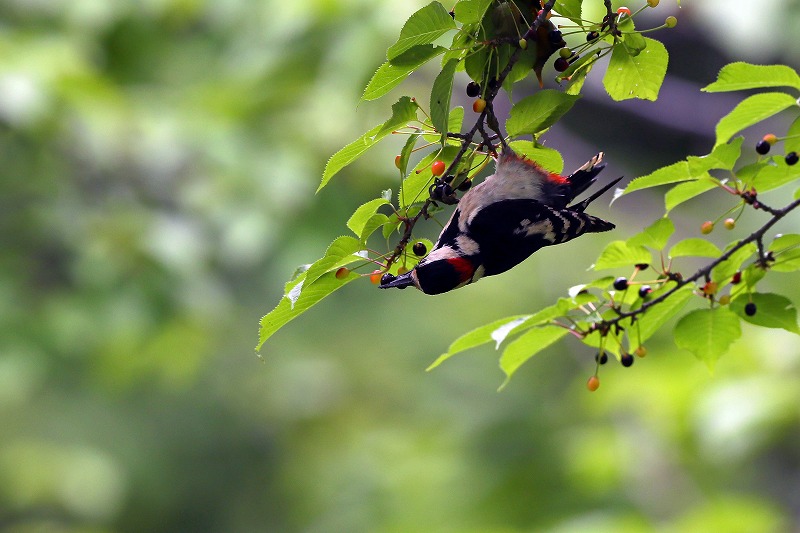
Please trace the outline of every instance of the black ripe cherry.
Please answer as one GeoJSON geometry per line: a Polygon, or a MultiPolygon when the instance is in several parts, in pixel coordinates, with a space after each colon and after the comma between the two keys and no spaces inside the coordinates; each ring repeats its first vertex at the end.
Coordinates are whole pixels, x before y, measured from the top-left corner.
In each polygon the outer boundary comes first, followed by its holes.
{"type": "Polygon", "coordinates": [[[590,31],[592,32],[587,33],[586,38],[587,42],[591,42],[597,40],[600,36],[599,32],[595,31],[590,31]]]}
{"type": "Polygon", "coordinates": [[[648,285],[645,285],[641,286],[638,293],[640,298],[645,298],[652,292],[652,288],[648,285]]]}
{"type": "Polygon", "coordinates": [[[490,90],[493,90],[497,88],[498,86],[498,82],[497,78],[491,78],[488,82],[488,84],[487,85],[490,90]]]}
{"type": "Polygon", "coordinates": [[[466,93],[468,97],[474,98],[479,96],[481,89],[479,84],[473,81],[472,81],[467,84],[466,89],[466,93]]]}
{"type": "Polygon", "coordinates": [[[623,355],[622,353],[620,360],[621,364],[625,367],[629,367],[633,364],[634,360],[634,358],[632,354],[628,353],[624,353],[623,355]]]}
{"type": "Polygon", "coordinates": [[[555,70],[559,72],[564,72],[569,66],[569,61],[562,57],[560,57],[555,60],[554,65],[555,70]]]}
{"type": "Polygon", "coordinates": [[[608,357],[606,353],[605,352],[601,354],[599,353],[595,355],[595,361],[600,364],[603,365],[607,363],[608,359],[608,357]]]}
{"type": "Polygon", "coordinates": [[[757,311],[757,307],[755,303],[754,302],[750,302],[745,305],[744,310],[746,315],[749,316],[753,316],[755,315],[757,311]]]}
{"type": "Polygon", "coordinates": [[[548,33],[548,37],[551,42],[556,44],[561,43],[563,39],[562,32],[558,30],[553,30],[548,33]]]}
{"type": "Polygon", "coordinates": [[[785,161],[787,165],[792,166],[798,163],[798,160],[800,160],[800,156],[798,156],[798,153],[794,151],[787,153],[785,157],[785,161]]]}
{"type": "Polygon", "coordinates": [[[471,188],[472,184],[472,180],[468,179],[465,179],[457,188],[458,190],[463,192],[467,191],[471,188]]]}
{"type": "Polygon", "coordinates": [[[640,263],[635,265],[635,267],[639,270],[646,270],[649,266],[649,264],[645,263],[640,263]]]}
{"type": "Polygon", "coordinates": [[[423,256],[427,253],[427,249],[426,245],[422,242],[417,242],[412,246],[412,250],[415,255],[419,257],[423,256]]]}
{"type": "Polygon", "coordinates": [[[623,290],[627,289],[628,285],[628,282],[627,278],[623,277],[619,277],[614,281],[613,286],[615,290],[623,290]]]}
{"type": "Polygon", "coordinates": [[[771,146],[771,144],[765,140],[760,140],[756,145],[755,149],[758,154],[763,155],[767,154],[770,150],[771,146]]]}

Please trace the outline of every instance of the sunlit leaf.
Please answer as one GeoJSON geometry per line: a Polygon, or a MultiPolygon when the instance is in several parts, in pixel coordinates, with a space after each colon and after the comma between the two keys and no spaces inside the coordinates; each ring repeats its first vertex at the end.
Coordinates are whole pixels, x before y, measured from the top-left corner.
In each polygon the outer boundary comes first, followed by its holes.
{"type": "Polygon", "coordinates": [[[581,12],[582,8],[582,0],[558,0],[555,4],[553,10],[559,14],[570,19],[577,24],[583,24],[581,12]]]}
{"type": "Polygon", "coordinates": [[[787,132],[784,142],[784,149],[786,153],[793,152],[800,153],[800,115],[792,122],[787,132]]]}
{"type": "Polygon", "coordinates": [[[644,37],[646,48],[640,52],[632,51],[621,44],[615,46],[603,81],[604,87],[613,100],[619,101],[634,98],[650,100],[656,100],[666,72],[668,61],[668,52],[661,42],[644,37]]]}
{"type": "Polygon", "coordinates": [[[530,141],[512,141],[509,145],[516,153],[536,162],[536,163],[549,172],[562,173],[564,164],[561,154],[556,150],[542,145],[538,145],[530,141]]]}
{"type": "Polygon", "coordinates": [[[767,328],[781,328],[794,333],[800,333],[797,321],[797,309],[791,300],[782,295],[770,293],[751,293],[739,297],[731,301],[729,308],[747,322],[767,328]],[[750,316],[743,310],[748,302],[753,302],[756,306],[756,313],[750,316]]]}
{"type": "Polygon", "coordinates": [[[679,161],[671,165],[658,169],[650,174],[633,179],[626,187],[623,194],[628,194],[634,191],[666,184],[675,183],[689,180],[693,178],[689,170],[689,166],[687,161],[679,161]]]}
{"type": "Polygon", "coordinates": [[[687,160],[689,164],[689,172],[694,177],[698,177],[710,170],[717,169],[732,170],[741,155],[741,146],[745,137],[739,136],[729,142],[717,145],[710,154],[703,156],[689,156],[687,160]]]}
{"type": "Polygon", "coordinates": [[[670,237],[675,231],[674,223],[668,218],[660,218],[640,233],[632,237],[626,241],[629,247],[646,246],[655,250],[660,250],[665,247],[670,237]]]}
{"type": "Polygon", "coordinates": [[[441,3],[434,1],[416,12],[406,21],[401,31],[398,41],[387,50],[387,59],[391,61],[413,47],[419,45],[432,43],[448,31],[456,28],[455,22],[441,3]]]}
{"type": "Polygon", "coordinates": [[[726,143],[732,136],[748,127],[758,123],[792,106],[797,104],[795,98],[785,93],[773,92],[753,95],[740,102],[734,109],[720,120],[716,127],[716,145],[726,143]]]}
{"type": "Polygon", "coordinates": [[[392,107],[392,117],[382,124],[375,127],[334,154],[329,160],[325,168],[322,180],[318,188],[317,192],[327,185],[331,178],[343,168],[357,159],[378,142],[395,129],[402,127],[408,122],[416,119],[416,113],[419,106],[408,97],[404,95],[392,107]]]}
{"type": "Polygon", "coordinates": [[[568,330],[564,328],[556,326],[544,326],[531,329],[509,344],[504,351],[500,359],[500,366],[506,375],[506,379],[500,388],[505,387],[514,373],[520,366],[537,353],[549,346],[567,334],[568,330]]]}
{"type": "Polygon", "coordinates": [[[448,351],[438,357],[426,370],[431,370],[439,366],[440,364],[454,355],[475,347],[494,341],[493,335],[495,331],[506,328],[510,325],[513,327],[518,324],[530,315],[517,315],[497,320],[488,324],[479,327],[461,336],[450,344],[448,351]]]}
{"type": "MultiPolygon", "coordinates": [[[[356,235],[362,242],[369,235],[364,235],[366,229],[370,221],[376,214],[378,208],[389,203],[386,199],[380,198],[362,204],[353,214],[347,222],[347,227],[356,234],[356,235]]],[[[372,227],[373,231],[383,224],[384,221],[372,227]]],[[[384,214],[384,218],[388,219],[384,214]]]]}
{"type": "Polygon", "coordinates": [[[740,269],[743,262],[756,253],[758,247],[753,243],[749,243],[732,254],[731,257],[714,267],[711,272],[711,276],[712,280],[718,283],[724,282],[730,278],[740,269]]]}
{"type": "Polygon", "coordinates": [[[457,60],[452,58],[445,64],[433,83],[430,100],[430,114],[432,123],[434,127],[440,134],[440,144],[444,145],[447,140],[447,135],[449,123],[450,108],[450,104],[453,87],[453,82],[457,60]]]}
{"type": "Polygon", "coordinates": [[[318,278],[307,286],[304,284],[297,299],[293,302],[288,298],[283,298],[275,308],[262,318],[260,322],[259,340],[255,350],[260,350],[265,342],[278,330],[289,322],[303,313],[326,297],[346,284],[361,277],[351,272],[345,279],[337,279],[334,272],[328,272],[318,278]]]}
{"type": "Polygon", "coordinates": [[[631,266],[638,264],[650,264],[652,261],[652,256],[649,250],[643,246],[639,245],[630,245],[623,241],[614,241],[609,243],[600,255],[594,267],[595,270],[599,270],[613,268],[631,266]]]}
{"type": "Polygon", "coordinates": [[[549,89],[540,91],[519,101],[512,107],[506,126],[509,136],[514,137],[526,134],[534,134],[549,128],[575,104],[580,96],[568,95],[559,91],[549,89]]]}
{"type": "Polygon", "coordinates": [[[707,240],[699,238],[687,238],[675,244],[669,251],[668,256],[673,258],[684,257],[708,257],[715,258],[722,255],[722,251],[715,245],[707,240]]]}
{"type": "Polygon", "coordinates": [[[670,189],[665,195],[665,208],[667,213],[679,205],[700,195],[708,191],[718,187],[718,182],[705,172],[704,176],[696,180],[679,183],[670,189]]]}
{"type": "Polygon", "coordinates": [[[462,0],[457,3],[457,9],[454,9],[455,15],[455,19],[463,24],[470,24],[479,23],[483,18],[488,8],[493,2],[495,0],[462,0]]]}
{"type": "MultiPolygon", "coordinates": [[[[635,345],[643,343],[655,334],[665,323],[678,314],[693,296],[693,288],[687,285],[678,290],[663,301],[647,309],[636,321],[631,328],[629,334],[635,345]]],[[[655,298],[672,287],[668,286],[663,289],[656,291],[652,294],[651,298],[655,298]]]]}
{"type": "Polygon", "coordinates": [[[362,100],[374,100],[384,95],[398,85],[414,71],[434,57],[443,53],[448,49],[440,46],[420,45],[408,50],[398,57],[381,65],[370,80],[362,96],[362,100]]]}
{"type": "Polygon", "coordinates": [[[760,88],[768,88],[786,86],[800,89],[800,77],[794,69],[783,65],[756,65],[743,62],[736,62],[724,66],[720,71],[716,81],[700,90],[707,92],[718,92],[733,91],[760,88]]]}
{"type": "Polygon", "coordinates": [[[740,318],[726,307],[718,307],[713,309],[703,309],[695,310],[682,317],[676,325],[674,331],[675,342],[678,347],[690,351],[713,371],[716,363],[721,356],[727,352],[731,344],[741,336],[740,318]]]}

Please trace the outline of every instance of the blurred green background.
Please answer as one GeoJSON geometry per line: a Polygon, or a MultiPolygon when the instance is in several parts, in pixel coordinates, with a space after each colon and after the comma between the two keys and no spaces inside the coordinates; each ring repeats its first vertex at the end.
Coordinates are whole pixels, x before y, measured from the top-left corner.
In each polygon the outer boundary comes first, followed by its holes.
{"type": "MultiPolygon", "coordinates": [[[[583,385],[594,369],[593,352],[575,341],[564,341],[526,364],[501,394],[497,355],[490,347],[462,356],[427,374],[424,369],[456,336],[482,323],[549,304],[589,276],[585,271],[611,236],[585,238],[541,253],[507,274],[441,297],[377,290],[367,282],[350,284],[280,332],[255,356],[258,319],[275,305],[296,266],[318,259],[355,207],[397,184],[392,160],[405,139],[390,139],[341,174],[320,195],[313,195],[328,156],[386,117],[393,99],[358,104],[360,93],[409,15],[426,2],[223,0],[0,0],[0,531],[21,532],[621,532],[778,532],[800,528],[800,347],[795,335],[750,327],[712,375],[689,354],[675,349],[667,328],[633,368],[603,367],[601,390],[590,395],[583,385]]],[[[611,103],[595,75],[579,105],[545,138],[565,155],[568,171],[602,148],[610,163],[606,175],[638,176],[688,155],[710,151],[714,124],[741,96],[698,93],[729,60],[799,64],[800,5],[796,0],[748,1],[666,1],[640,19],[640,27],[657,26],[670,13],[681,19],[676,30],[657,33],[673,55],[660,102],[611,103]]],[[[638,193],[594,212],[618,222],[617,239],[632,234],[664,212],[657,194],[638,193]]],[[[684,235],[730,205],[691,202],[676,219],[684,235]]],[[[427,99],[433,68],[393,92],[427,99]]],[[[778,273],[771,287],[800,301],[796,277],[778,273]]],[[[712,235],[720,245],[763,220],[749,212],[733,234],[712,235]]],[[[797,217],[782,224],[782,232],[800,228],[797,217]]],[[[791,192],[779,191],[770,198],[779,206],[791,192]]],[[[779,134],[789,117],[774,121],[779,134]]]]}

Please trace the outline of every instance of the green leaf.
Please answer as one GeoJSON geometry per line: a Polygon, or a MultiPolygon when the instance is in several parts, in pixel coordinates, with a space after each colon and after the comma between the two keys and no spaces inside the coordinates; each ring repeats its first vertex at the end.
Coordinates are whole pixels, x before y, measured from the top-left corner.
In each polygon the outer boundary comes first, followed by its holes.
{"type": "Polygon", "coordinates": [[[716,146],[726,143],[733,135],[778,113],[796,104],[795,98],[785,93],[773,92],[753,95],[740,102],[734,109],[720,120],[716,127],[716,146]]]}
{"type": "Polygon", "coordinates": [[[714,244],[704,239],[698,238],[687,238],[675,244],[669,251],[668,256],[672,258],[685,257],[707,257],[716,258],[722,256],[722,251],[714,244]]]}
{"type": "Polygon", "coordinates": [[[741,148],[744,138],[740,136],[727,143],[720,144],[715,147],[710,154],[701,157],[695,156],[689,156],[687,160],[689,164],[689,171],[692,176],[697,177],[710,170],[715,169],[732,170],[741,155],[741,148]]]}
{"type": "Polygon", "coordinates": [[[509,145],[516,153],[534,161],[543,168],[548,171],[560,174],[563,170],[564,164],[561,154],[556,150],[542,145],[538,145],[530,141],[521,140],[519,141],[512,141],[509,145]]]}
{"type": "Polygon", "coordinates": [[[741,180],[751,185],[760,193],[775,189],[793,182],[800,177],[800,165],[791,166],[787,165],[783,156],[774,156],[743,168],[737,173],[737,177],[741,180]]]}
{"type": "Polygon", "coordinates": [[[432,43],[448,31],[456,28],[455,22],[444,7],[438,2],[434,1],[416,12],[406,21],[401,31],[398,41],[387,50],[387,59],[392,60],[417,45],[432,43]]]}
{"type": "Polygon", "coordinates": [[[361,258],[358,254],[363,251],[363,244],[358,240],[349,236],[341,236],[334,240],[328,248],[322,258],[313,263],[306,273],[305,278],[305,285],[307,286],[315,281],[325,273],[333,269],[361,258]]]}
{"type": "Polygon", "coordinates": [[[652,263],[652,257],[650,252],[644,246],[636,245],[630,245],[623,241],[614,241],[609,243],[600,255],[596,263],[593,268],[596,270],[630,266],[643,263],[648,264],[652,263]]]}
{"type": "Polygon", "coordinates": [[[742,264],[757,251],[757,246],[753,243],[749,243],[732,254],[729,258],[713,268],[711,274],[712,280],[718,283],[725,282],[730,278],[740,269],[742,264]]]}
{"type": "Polygon", "coordinates": [[[777,253],[792,248],[800,246],[800,234],[783,234],[775,237],[767,249],[777,253]]]}
{"type": "Polygon", "coordinates": [[[800,329],[797,322],[797,309],[791,300],[781,295],[770,293],[752,293],[748,295],[743,295],[731,301],[729,308],[747,322],[767,328],[780,328],[800,335],[800,329]],[[744,307],[750,301],[756,304],[756,315],[748,316],[744,311],[744,307]]]}
{"type": "Polygon", "coordinates": [[[582,0],[558,0],[555,4],[553,10],[559,14],[570,19],[574,22],[582,25],[582,17],[581,12],[582,4],[582,0]]]}
{"type": "Polygon", "coordinates": [[[622,39],[623,45],[631,56],[636,56],[647,47],[647,42],[641,33],[635,31],[635,26],[631,17],[625,17],[617,27],[623,32],[622,39]]]}
{"type": "Polygon", "coordinates": [[[508,345],[500,359],[500,366],[506,375],[506,379],[500,388],[505,387],[516,370],[525,362],[537,353],[555,342],[567,334],[568,330],[564,328],[556,326],[542,326],[530,330],[518,338],[508,345]]]}
{"type": "Polygon", "coordinates": [[[569,110],[580,96],[568,95],[556,90],[549,89],[540,91],[521,100],[512,107],[506,127],[509,136],[514,137],[526,134],[535,134],[548,128],[569,110]]]}
{"type": "Polygon", "coordinates": [[[692,311],[680,319],[674,330],[675,343],[680,348],[690,351],[713,371],[716,363],[721,356],[727,352],[731,344],[741,336],[740,318],[724,306],[712,309],[701,309],[692,311]]]}
{"type": "Polygon", "coordinates": [[[718,182],[712,178],[707,172],[701,178],[696,180],[680,183],[671,188],[665,195],[665,208],[667,213],[679,205],[708,191],[718,187],[718,182]]]}
{"type": "Polygon", "coordinates": [[[629,247],[646,246],[655,250],[662,250],[666,245],[670,237],[675,231],[674,225],[670,219],[666,218],[660,218],[642,232],[632,237],[626,241],[629,247]]]}
{"type": "Polygon", "coordinates": [[[448,124],[448,131],[452,132],[457,133],[461,132],[463,122],[464,114],[464,109],[462,106],[458,106],[451,109],[449,113],[448,124]]]}
{"type": "Polygon", "coordinates": [[[493,2],[495,0],[460,0],[454,9],[455,15],[455,19],[463,24],[475,24],[481,22],[488,8],[493,2]]]}
{"type": "Polygon", "coordinates": [[[800,153],[800,115],[792,123],[788,129],[784,143],[784,147],[785,153],[794,152],[800,153]]]}
{"type": "MultiPolygon", "coordinates": [[[[651,337],[668,321],[680,312],[686,304],[693,296],[693,288],[687,285],[678,290],[667,298],[662,302],[647,309],[634,324],[629,334],[635,345],[637,346],[643,343],[651,337]]],[[[657,297],[670,288],[668,286],[651,294],[651,298],[657,297]]]]}
{"type": "Polygon", "coordinates": [[[402,96],[392,107],[392,116],[384,123],[375,127],[334,154],[329,160],[324,171],[322,180],[316,192],[318,192],[327,185],[331,178],[343,168],[357,159],[378,142],[395,129],[402,127],[408,122],[416,119],[416,113],[419,105],[406,96],[402,96]]]}
{"type": "Polygon", "coordinates": [[[618,101],[634,98],[650,100],[656,100],[667,69],[668,59],[668,54],[665,47],[661,42],[644,37],[647,47],[634,56],[622,43],[615,46],[605,75],[603,79],[603,84],[611,98],[618,101]]]}
{"type": "Polygon", "coordinates": [[[257,352],[271,336],[290,321],[303,313],[326,297],[346,284],[361,277],[352,272],[343,280],[337,279],[334,272],[329,272],[319,277],[312,283],[305,285],[306,278],[302,278],[296,285],[302,288],[295,300],[286,297],[282,298],[278,305],[260,320],[259,340],[256,348],[257,352]]]}
{"type": "Polygon", "coordinates": [[[403,178],[407,173],[409,160],[412,153],[420,136],[417,132],[413,134],[410,134],[400,154],[400,160],[399,169],[403,178]]]}
{"type": "Polygon", "coordinates": [[[362,100],[374,100],[384,95],[403,81],[412,72],[433,58],[445,52],[447,49],[441,46],[419,45],[408,50],[398,57],[381,65],[370,80],[362,96],[362,100]]]}
{"type": "Polygon", "coordinates": [[[569,83],[565,90],[565,94],[575,95],[579,94],[589,73],[594,67],[600,57],[596,54],[585,55],[570,64],[567,70],[556,77],[559,83],[568,77],[569,83]]]}
{"type": "Polygon", "coordinates": [[[440,134],[440,144],[445,145],[447,140],[447,135],[449,124],[450,106],[455,70],[458,60],[452,59],[445,64],[433,83],[430,100],[430,110],[432,123],[434,127],[440,134]]]}
{"type": "Polygon", "coordinates": [[[770,264],[770,270],[777,272],[794,272],[800,269],[800,249],[794,248],[775,254],[775,262],[770,264]]]}
{"type": "Polygon", "coordinates": [[[364,235],[365,231],[369,226],[373,231],[382,225],[389,218],[383,215],[384,220],[379,223],[375,224],[375,220],[372,225],[370,222],[376,214],[378,208],[391,202],[383,198],[379,198],[362,204],[353,214],[347,222],[347,227],[354,232],[362,243],[370,234],[364,235]]]}
{"type": "Polygon", "coordinates": [[[756,65],[743,62],[736,62],[727,65],[722,68],[717,76],[717,80],[700,90],[707,92],[719,92],[734,91],[758,88],[766,88],[787,86],[800,90],[800,77],[792,68],[782,65],[756,65]]]}
{"type": "Polygon", "coordinates": [[[498,346],[504,340],[508,330],[512,329],[531,315],[517,315],[515,316],[507,317],[479,327],[461,336],[450,344],[447,352],[439,356],[426,370],[429,371],[437,367],[446,360],[455,355],[467,350],[490,342],[494,340],[498,346]]]}
{"type": "Polygon", "coordinates": [[[685,181],[692,179],[693,177],[689,171],[689,166],[687,161],[679,161],[671,165],[659,169],[647,175],[633,179],[626,187],[623,194],[628,194],[634,191],[667,184],[685,181]]]}

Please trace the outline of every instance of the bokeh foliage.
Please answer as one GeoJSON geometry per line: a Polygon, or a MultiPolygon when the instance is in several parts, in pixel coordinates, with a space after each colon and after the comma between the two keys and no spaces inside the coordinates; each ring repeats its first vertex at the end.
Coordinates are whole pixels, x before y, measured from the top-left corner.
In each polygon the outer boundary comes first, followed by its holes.
{"type": "MultiPolygon", "coordinates": [[[[329,154],[388,115],[388,108],[356,102],[405,18],[423,3],[348,1],[257,2],[4,0],[0,2],[0,239],[0,528],[10,531],[121,531],[783,531],[795,521],[800,352],[791,334],[749,328],[713,376],[664,337],[635,368],[607,371],[601,394],[589,395],[582,386],[593,355],[573,342],[527,365],[501,395],[495,392],[499,376],[492,350],[427,374],[423,371],[448,340],[492,316],[503,317],[556,298],[604,245],[585,243],[567,250],[576,265],[549,269],[556,254],[528,264],[520,272],[435,301],[418,294],[383,295],[367,283],[354,283],[279,336],[261,364],[252,352],[258,317],[281,295],[285,278],[346,229],[340,222],[392,177],[383,172],[401,145],[377,152],[337,177],[338,193],[313,196],[329,154]],[[520,298],[520,285],[533,275],[542,285],[520,298]],[[469,310],[480,300],[481,317],[469,310]]],[[[613,159],[641,174],[677,159],[672,153],[655,156],[608,138],[613,159]]],[[[651,219],[644,206],[618,202],[612,212],[620,227],[651,219]]],[[[694,228],[703,206],[689,205],[686,228],[694,228]]],[[[712,81],[717,68],[692,72],[703,85],[712,81]]],[[[687,15],[679,27],[703,33],[687,15]]],[[[575,107],[574,116],[590,116],[593,109],[575,107]]]]}

